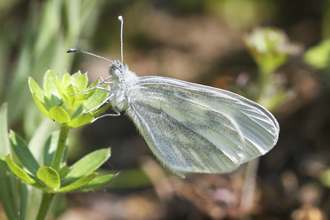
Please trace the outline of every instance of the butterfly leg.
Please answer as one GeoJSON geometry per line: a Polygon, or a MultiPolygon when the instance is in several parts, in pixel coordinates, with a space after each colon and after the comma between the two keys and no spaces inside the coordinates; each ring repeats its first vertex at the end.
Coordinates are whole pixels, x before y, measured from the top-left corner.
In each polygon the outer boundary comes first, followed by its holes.
{"type": "Polygon", "coordinates": [[[90,89],[77,93],[71,94],[72,95],[76,95],[91,91],[95,89],[101,89],[105,91],[110,92],[110,90],[103,88],[98,85],[100,85],[104,83],[105,84],[112,84],[112,82],[105,82],[112,77],[111,75],[109,76],[108,77],[104,79],[101,77],[99,77],[100,81],[100,82],[95,85],[95,86],[90,89]]]}
{"type": "Polygon", "coordinates": [[[97,89],[99,89],[107,92],[112,93],[112,91],[108,89],[98,86],[95,86],[90,89],[77,93],[71,94],[72,95],[76,95],[91,91],[97,89]]]}
{"type": "Polygon", "coordinates": [[[121,115],[118,109],[116,108],[114,109],[116,113],[114,114],[105,114],[98,117],[94,119],[91,123],[92,123],[101,118],[109,116],[120,116],[121,115]]]}
{"type": "Polygon", "coordinates": [[[110,100],[113,95],[114,94],[112,94],[108,96],[102,103],[91,109],[83,113],[85,114],[93,111],[99,108],[110,100]]]}
{"type": "Polygon", "coordinates": [[[100,76],[99,78],[100,82],[97,84],[95,85],[97,86],[103,83],[106,84],[113,84],[113,82],[108,82],[106,81],[112,77],[111,75],[109,76],[108,77],[104,79],[100,76]]]}

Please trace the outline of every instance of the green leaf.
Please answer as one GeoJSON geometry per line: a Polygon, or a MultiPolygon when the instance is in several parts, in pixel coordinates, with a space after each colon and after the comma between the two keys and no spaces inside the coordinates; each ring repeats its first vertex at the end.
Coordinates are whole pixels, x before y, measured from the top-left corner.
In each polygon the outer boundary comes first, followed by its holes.
{"type": "Polygon", "coordinates": [[[49,97],[53,94],[58,92],[57,91],[56,87],[54,83],[56,76],[55,72],[50,69],[48,69],[44,76],[43,83],[44,94],[48,97],[49,97]]]}
{"type": "Polygon", "coordinates": [[[50,69],[46,72],[43,82],[44,83],[43,88],[44,86],[44,93],[46,97],[47,97],[51,104],[51,106],[55,106],[59,104],[61,99],[61,97],[57,89],[55,84],[54,83],[55,78],[56,80],[56,76],[55,72],[50,69]]]}
{"type": "MultiPolygon", "coordinates": [[[[84,91],[92,88],[97,84],[99,83],[99,80],[97,80],[95,81],[87,87],[84,91]]],[[[86,93],[87,94],[87,98],[89,98],[95,93],[97,89],[94,89],[86,93]]]]}
{"type": "Polygon", "coordinates": [[[79,72],[77,73],[75,73],[71,76],[73,79],[75,87],[77,87],[78,91],[84,91],[85,87],[86,88],[88,84],[88,78],[86,74],[82,74],[79,72]]]}
{"type": "Polygon", "coordinates": [[[0,197],[1,201],[6,201],[1,203],[4,209],[9,220],[15,220],[19,219],[18,215],[19,211],[18,197],[17,195],[16,180],[14,176],[5,171],[0,169],[0,176],[1,182],[0,193],[0,197]]]}
{"type": "Polygon", "coordinates": [[[13,151],[17,157],[24,167],[34,175],[36,175],[39,168],[39,165],[37,161],[34,157],[24,140],[17,135],[14,131],[10,131],[10,133],[9,135],[10,141],[13,151]]]}
{"type": "Polygon", "coordinates": [[[49,113],[41,102],[40,102],[35,93],[32,93],[32,96],[36,103],[38,107],[41,111],[42,113],[48,117],[50,117],[49,114],[49,113]]]}
{"type": "Polygon", "coordinates": [[[62,81],[58,75],[57,75],[54,81],[56,87],[58,92],[64,101],[67,102],[68,100],[65,93],[65,88],[62,82],[62,81]]]}
{"type": "Polygon", "coordinates": [[[101,149],[93,152],[87,155],[78,161],[72,166],[71,166],[70,170],[68,174],[63,181],[63,185],[65,185],[76,180],[93,172],[97,169],[106,161],[107,161],[110,156],[110,149],[108,148],[106,149],[101,149]]]}
{"type": "Polygon", "coordinates": [[[90,174],[81,178],[76,181],[75,181],[69,185],[66,186],[55,191],[54,192],[58,193],[62,193],[69,192],[73,190],[83,186],[87,184],[93,180],[98,174],[99,173],[94,172],[90,174]]]}
{"type": "Polygon", "coordinates": [[[88,97],[87,94],[83,93],[84,94],[75,94],[79,92],[77,89],[77,88],[70,84],[66,89],[66,96],[67,94],[69,104],[73,107],[76,107],[83,103],[88,101],[88,97]],[[73,95],[74,94],[76,95],[73,95]]]}
{"type": "Polygon", "coordinates": [[[44,147],[43,151],[44,155],[43,156],[44,166],[51,166],[52,164],[53,159],[57,145],[59,136],[59,131],[56,131],[52,133],[46,141],[44,147]]]}
{"type": "Polygon", "coordinates": [[[118,176],[112,180],[106,187],[108,189],[126,189],[131,188],[129,189],[136,188],[141,188],[153,186],[151,181],[144,171],[140,169],[129,169],[131,170],[127,170],[120,172],[120,175],[116,175],[118,176]]]}
{"type": "Polygon", "coordinates": [[[28,174],[15,164],[14,163],[11,158],[9,154],[5,159],[7,163],[7,164],[12,172],[19,178],[29,184],[34,184],[36,183],[28,174]]]}
{"type": "Polygon", "coordinates": [[[85,93],[77,94],[71,93],[71,96],[76,100],[78,101],[79,99],[80,103],[82,103],[87,102],[90,96],[89,94],[92,92],[83,92],[85,93]]]}
{"type": "MultiPolygon", "coordinates": [[[[93,95],[89,98],[88,102],[84,103],[85,108],[88,110],[89,110],[101,104],[110,94],[108,92],[98,89],[97,88],[93,95]]],[[[105,85],[106,86],[101,86],[104,88],[109,89],[109,86],[105,85]]]]}
{"type": "Polygon", "coordinates": [[[85,114],[84,114],[72,120],[68,123],[69,126],[75,128],[91,123],[91,122],[96,118],[91,115],[92,114],[87,113],[85,114]]]}
{"type": "Polygon", "coordinates": [[[62,78],[62,80],[64,88],[66,88],[71,84],[73,84],[73,82],[69,73],[65,73],[62,78]]]}
{"type": "Polygon", "coordinates": [[[10,172],[10,168],[8,167],[7,162],[6,162],[4,157],[0,154],[0,165],[5,171],[10,172]]]}
{"type": "MultiPolygon", "coordinates": [[[[87,87],[86,90],[93,88],[94,86],[100,82],[98,78],[97,80],[96,80],[87,87]]],[[[92,91],[94,91],[93,89],[92,91]]]]}
{"type": "Polygon", "coordinates": [[[70,121],[70,117],[68,113],[60,106],[56,106],[52,108],[49,111],[50,118],[51,118],[57,122],[61,124],[62,124],[66,123],[70,121]]]}
{"type": "Polygon", "coordinates": [[[60,187],[60,177],[56,170],[50,167],[46,166],[47,167],[43,167],[39,168],[38,173],[37,171],[37,176],[47,187],[52,189],[56,189],[60,187]]]}
{"type": "Polygon", "coordinates": [[[63,165],[65,166],[62,166],[59,172],[60,177],[61,179],[65,177],[69,172],[69,167],[67,165],[63,165]]]}
{"type": "Polygon", "coordinates": [[[110,174],[108,174],[94,179],[90,182],[81,187],[75,189],[70,192],[84,192],[97,189],[102,187],[108,184],[116,175],[110,174]]]}
{"type": "Polygon", "coordinates": [[[70,107],[74,107],[74,103],[75,105],[74,101],[74,99],[75,101],[74,96],[70,95],[75,93],[79,92],[74,88],[75,87],[71,84],[67,86],[65,90],[65,93],[67,98],[67,102],[70,107]]]}
{"type": "Polygon", "coordinates": [[[28,78],[28,82],[30,90],[30,92],[33,94],[34,93],[37,99],[44,103],[44,93],[37,83],[36,83],[32,77],[30,77],[28,78]]]}
{"type": "MultiPolygon", "coordinates": [[[[0,201],[6,201],[1,203],[3,207],[9,220],[14,220],[18,219],[19,208],[18,199],[18,194],[15,182],[16,181],[15,177],[4,170],[0,167],[0,201]]],[[[1,106],[0,111],[0,158],[1,156],[0,162],[1,166],[6,169],[10,170],[8,165],[3,156],[4,155],[8,155],[10,152],[10,144],[8,136],[7,117],[7,105],[6,103],[1,106]]]]}
{"type": "MultiPolygon", "coordinates": [[[[31,196],[28,194],[33,193],[30,191],[29,193],[29,189],[27,184],[23,182],[20,181],[19,183],[20,189],[19,187],[20,199],[20,210],[19,214],[22,220],[27,219],[26,216],[28,204],[31,203],[31,196]]],[[[35,189],[37,189],[36,187],[35,189]]]]}
{"type": "Polygon", "coordinates": [[[72,114],[71,118],[74,119],[82,115],[84,110],[83,108],[85,107],[83,105],[79,105],[76,109],[74,113],[72,114]]]}
{"type": "Polygon", "coordinates": [[[0,109],[0,155],[4,156],[10,154],[10,144],[8,136],[7,116],[7,107],[8,107],[7,103],[3,103],[0,109]]]}
{"type": "Polygon", "coordinates": [[[111,107],[111,103],[109,103],[105,105],[100,108],[91,114],[94,116],[95,117],[101,114],[107,110],[107,109],[111,107]]]}

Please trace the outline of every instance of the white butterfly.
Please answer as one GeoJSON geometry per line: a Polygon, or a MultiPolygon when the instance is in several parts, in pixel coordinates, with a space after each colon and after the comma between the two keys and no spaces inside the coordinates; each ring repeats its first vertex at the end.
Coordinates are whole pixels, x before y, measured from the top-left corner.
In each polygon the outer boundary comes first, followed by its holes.
{"type": "MultiPolygon", "coordinates": [[[[279,124],[273,115],[262,106],[239,95],[225,90],[165,77],[151,76],[139,77],[120,61],[116,60],[111,63],[109,69],[110,76],[101,83],[112,83],[111,91],[98,86],[93,88],[104,89],[112,94],[103,103],[109,100],[117,114],[109,114],[101,116],[118,116],[123,110],[131,118],[152,151],[161,163],[183,178],[185,172],[210,173],[223,173],[233,171],[241,164],[266,153],[273,148],[279,137],[279,124]],[[106,82],[110,77],[113,82],[106,82]]],[[[90,53],[82,50],[71,49],[67,52],[79,52],[90,53]]]]}

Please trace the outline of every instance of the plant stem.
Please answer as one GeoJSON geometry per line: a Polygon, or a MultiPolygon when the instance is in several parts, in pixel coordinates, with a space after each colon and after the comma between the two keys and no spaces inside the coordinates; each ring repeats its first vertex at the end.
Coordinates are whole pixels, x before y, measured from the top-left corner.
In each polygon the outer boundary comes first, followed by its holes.
{"type": "Polygon", "coordinates": [[[55,154],[53,161],[52,167],[57,171],[61,170],[60,169],[61,164],[65,148],[66,144],[66,142],[70,128],[69,126],[65,125],[61,125],[59,137],[57,146],[55,154]]]}
{"type": "Polygon", "coordinates": [[[48,192],[43,192],[42,200],[39,208],[38,214],[36,220],[44,220],[47,214],[51,203],[55,195],[54,194],[46,193],[48,192]]]}
{"type": "MultiPolygon", "coordinates": [[[[247,163],[245,173],[245,180],[243,186],[241,200],[241,205],[242,219],[246,220],[250,219],[250,213],[253,206],[254,195],[256,180],[257,173],[259,161],[259,158],[255,158],[247,163]]],[[[262,103],[265,93],[267,85],[270,83],[270,79],[272,72],[266,68],[262,68],[259,64],[259,89],[257,97],[255,101],[260,104],[262,103]]]]}
{"type": "Polygon", "coordinates": [[[251,218],[249,216],[251,212],[251,210],[253,206],[254,195],[256,180],[257,171],[259,162],[259,158],[255,158],[247,163],[245,173],[245,178],[243,187],[242,191],[241,202],[241,207],[240,207],[242,214],[242,219],[246,220],[251,218]]]}

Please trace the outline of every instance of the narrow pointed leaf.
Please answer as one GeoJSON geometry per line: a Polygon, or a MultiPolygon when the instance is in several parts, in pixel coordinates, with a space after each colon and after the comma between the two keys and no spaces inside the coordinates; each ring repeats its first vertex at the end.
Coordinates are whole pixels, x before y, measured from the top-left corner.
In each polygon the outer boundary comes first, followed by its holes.
{"type": "Polygon", "coordinates": [[[62,78],[62,80],[64,88],[68,87],[70,84],[73,84],[73,82],[70,74],[69,73],[65,73],[62,78]]]}
{"type": "Polygon", "coordinates": [[[115,178],[105,187],[108,189],[128,189],[139,188],[148,187],[152,186],[152,183],[150,179],[143,170],[139,169],[129,169],[131,170],[126,170],[122,172],[115,178]]]}
{"type": "MultiPolygon", "coordinates": [[[[85,108],[89,110],[101,104],[101,103],[111,94],[107,92],[99,89],[96,89],[96,90],[93,95],[92,95],[88,101],[89,102],[84,103],[85,108]]],[[[101,86],[104,88],[109,89],[109,88],[106,84],[105,86],[101,86]]]]}
{"type": "Polygon", "coordinates": [[[87,184],[93,180],[98,174],[99,173],[94,172],[77,180],[72,183],[71,184],[59,189],[54,192],[58,193],[62,193],[69,192],[73,190],[83,186],[87,184]]]}
{"type": "Polygon", "coordinates": [[[70,121],[70,117],[66,111],[60,106],[56,106],[52,108],[49,111],[50,118],[51,118],[57,122],[61,124],[62,124],[66,123],[70,121]]]}
{"type": "Polygon", "coordinates": [[[57,146],[59,135],[59,131],[56,131],[52,133],[46,141],[44,146],[43,153],[44,153],[43,158],[44,166],[51,166],[55,152],[57,146]]]}
{"type": "Polygon", "coordinates": [[[75,86],[71,85],[69,85],[66,89],[66,94],[71,105],[74,107],[78,106],[83,103],[88,101],[88,95],[85,93],[79,94],[75,94],[79,92],[79,91],[75,86]]]}
{"type": "Polygon", "coordinates": [[[35,93],[32,93],[32,96],[39,109],[40,109],[42,113],[48,117],[50,117],[49,114],[49,113],[42,103],[40,102],[38,98],[37,98],[35,93]]]}
{"type": "MultiPolygon", "coordinates": [[[[94,89],[90,91],[85,93],[86,95],[87,93],[87,100],[89,98],[95,93],[97,89],[94,89]]],[[[93,88],[95,85],[99,83],[99,80],[94,81],[92,84],[91,84],[84,90],[87,90],[93,88]]]]}
{"type": "Polygon", "coordinates": [[[76,73],[71,76],[71,78],[74,80],[75,88],[76,86],[79,91],[82,91],[87,87],[88,83],[88,78],[86,74],[76,73]]]}
{"type": "Polygon", "coordinates": [[[62,81],[58,75],[57,75],[54,81],[56,87],[58,92],[65,102],[67,102],[67,98],[65,92],[65,88],[62,82],[62,81]]]}
{"type": "Polygon", "coordinates": [[[95,117],[101,114],[107,110],[107,109],[111,107],[111,103],[109,103],[105,105],[100,108],[91,114],[94,116],[95,117]]]}
{"type": "Polygon", "coordinates": [[[66,95],[68,99],[68,105],[72,107],[80,106],[79,105],[83,102],[79,102],[81,101],[79,100],[76,101],[76,99],[75,95],[71,95],[76,93],[79,91],[71,84],[67,86],[65,91],[66,93],[66,95]]]}
{"type": "MultiPolygon", "coordinates": [[[[15,183],[16,179],[13,175],[1,168],[0,169],[0,201],[6,201],[2,203],[3,208],[9,220],[14,220],[18,219],[19,206],[18,203],[17,189],[15,183]]],[[[10,145],[8,136],[7,117],[7,102],[1,106],[0,111],[0,158],[1,156],[0,162],[2,166],[6,169],[10,170],[10,169],[5,160],[4,155],[8,155],[10,152],[10,145]]],[[[21,204],[24,205],[24,199],[21,204]]]]}
{"type": "Polygon", "coordinates": [[[80,101],[80,103],[82,103],[87,102],[90,96],[89,97],[90,92],[84,92],[86,93],[76,94],[72,93],[71,96],[73,96],[75,99],[80,101]]]}
{"type": "Polygon", "coordinates": [[[54,106],[58,105],[61,99],[60,97],[61,97],[57,89],[55,84],[54,83],[55,78],[56,80],[56,76],[55,72],[50,69],[46,72],[46,73],[44,77],[44,82],[43,80],[44,86],[43,84],[44,89],[44,93],[47,99],[48,99],[52,106],[54,106]]]}
{"type": "MultiPolygon", "coordinates": [[[[30,190],[29,192],[28,185],[26,183],[22,182],[18,183],[20,184],[20,204],[21,202],[20,210],[19,214],[21,218],[21,220],[27,219],[26,216],[27,211],[28,209],[28,205],[31,201],[31,197],[28,195],[32,192],[30,190]]],[[[36,187],[35,189],[37,189],[36,187]]]]}
{"type": "Polygon", "coordinates": [[[76,180],[93,172],[97,169],[106,161],[107,161],[110,156],[110,149],[108,148],[106,149],[101,149],[93,152],[87,155],[78,161],[72,166],[71,166],[70,170],[68,174],[63,181],[63,185],[67,185],[67,184],[76,180]]]}
{"type": "Polygon", "coordinates": [[[45,166],[47,167],[42,167],[38,170],[37,175],[37,176],[48,188],[52,189],[56,189],[60,187],[60,177],[58,173],[57,173],[55,169],[45,166]]]}
{"type": "Polygon", "coordinates": [[[83,114],[84,108],[84,106],[82,105],[80,105],[73,114],[71,118],[74,119],[78,117],[83,114]]]}
{"type": "Polygon", "coordinates": [[[44,76],[43,84],[44,94],[48,97],[52,96],[50,95],[58,92],[54,83],[56,76],[55,72],[53,70],[49,69],[44,76]]]}
{"type": "Polygon", "coordinates": [[[6,201],[2,203],[3,209],[4,209],[9,220],[16,220],[20,217],[18,217],[19,208],[17,192],[16,183],[16,178],[11,174],[5,171],[0,169],[1,186],[0,189],[0,197],[1,201],[6,201]]]}
{"type": "Polygon", "coordinates": [[[44,93],[43,91],[39,86],[34,80],[32,77],[29,77],[28,80],[28,82],[31,94],[32,93],[34,93],[40,102],[44,102],[44,93]]]}
{"type": "Polygon", "coordinates": [[[5,159],[11,171],[19,178],[29,184],[34,184],[36,183],[28,174],[15,164],[14,163],[11,158],[9,154],[5,159]]]}
{"type": "Polygon", "coordinates": [[[59,172],[60,177],[61,179],[65,177],[69,172],[69,167],[66,165],[65,165],[62,167],[61,168],[59,172]]]}
{"type": "Polygon", "coordinates": [[[24,140],[18,136],[15,132],[11,131],[9,135],[11,145],[14,152],[17,157],[24,167],[34,175],[36,175],[39,168],[39,165],[37,161],[34,157],[24,140]]]}
{"type": "Polygon", "coordinates": [[[7,162],[6,162],[4,157],[0,154],[0,167],[2,167],[5,171],[10,172],[10,168],[8,167],[7,162]]]}
{"type": "Polygon", "coordinates": [[[97,80],[96,80],[86,88],[86,90],[89,89],[93,88],[94,86],[100,82],[98,78],[97,80]]]}
{"type": "Polygon", "coordinates": [[[94,179],[90,182],[81,187],[75,189],[70,192],[84,192],[97,189],[102,187],[108,184],[116,175],[110,174],[108,174],[94,179]]]}
{"type": "Polygon", "coordinates": [[[110,148],[105,148],[107,149],[103,149],[97,150],[85,156],[74,164],[75,165],[71,166],[71,170],[68,175],[68,177],[78,177],[86,175],[91,173],[95,170],[99,168],[105,161],[107,161],[110,156],[110,148]]]}
{"type": "Polygon", "coordinates": [[[87,113],[85,114],[84,114],[72,120],[68,123],[69,126],[74,128],[79,127],[90,123],[96,118],[91,115],[92,114],[87,113]]]}
{"type": "Polygon", "coordinates": [[[0,155],[4,156],[10,154],[10,144],[8,136],[7,116],[7,111],[8,105],[7,103],[3,103],[0,109],[0,155]]]}

